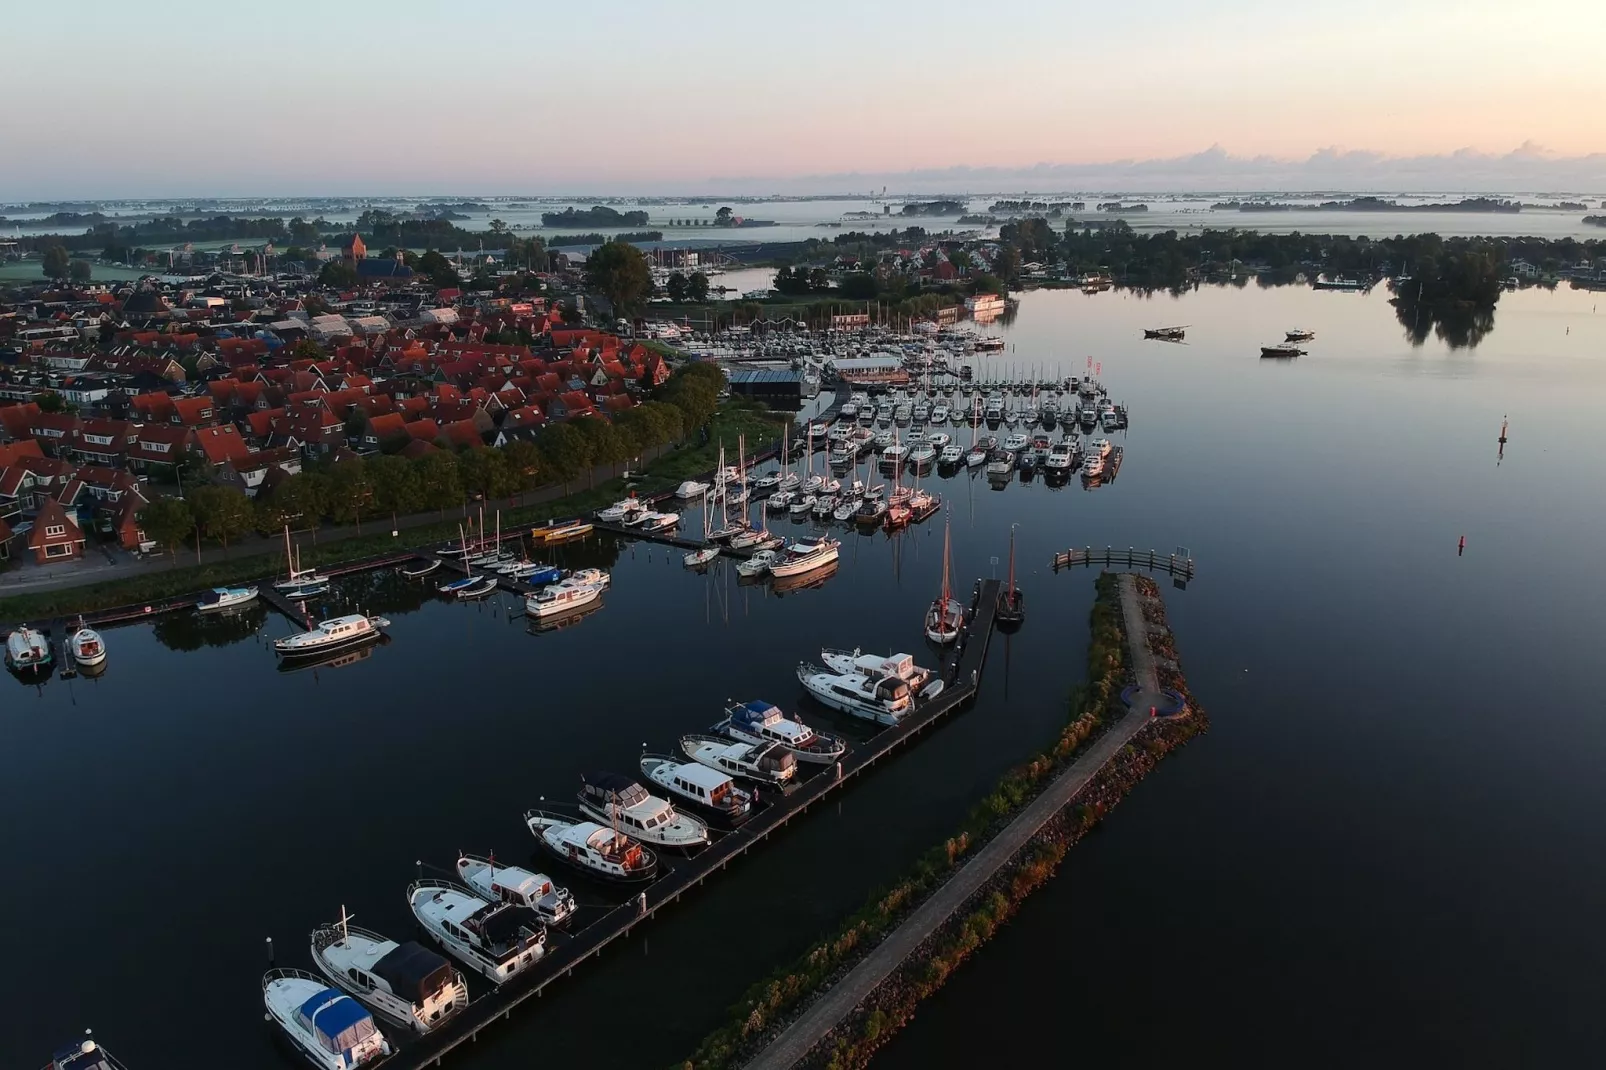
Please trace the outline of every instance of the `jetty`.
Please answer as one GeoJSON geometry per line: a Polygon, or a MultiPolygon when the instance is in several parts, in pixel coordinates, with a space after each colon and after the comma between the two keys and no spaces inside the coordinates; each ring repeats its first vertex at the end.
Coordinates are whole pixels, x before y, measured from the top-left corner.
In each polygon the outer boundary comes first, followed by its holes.
{"type": "Polygon", "coordinates": [[[1180,548],[1172,554],[1160,554],[1154,550],[1138,550],[1131,547],[1120,549],[1107,546],[1101,549],[1091,547],[1071,548],[1053,555],[1052,566],[1054,571],[1077,566],[1090,567],[1095,565],[1112,568],[1143,569],[1156,572],[1166,572],[1184,581],[1193,580],[1195,573],[1195,563],[1190,553],[1180,548]]]}
{"type": "Polygon", "coordinates": [[[550,949],[528,972],[474,1000],[445,1027],[404,1045],[385,1066],[408,1069],[438,1066],[453,1050],[476,1041],[482,1031],[543,994],[551,985],[572,976],[575,969],[603,953],[773,835],[948,717],[974,701],[993,633],[999,581],[991,579],[977,583],[962,644],[948,669],[949,683],[938,696],[920,705],[911,716],[853,747],[836,765],[819,771],[803,784],[783,794],[768,795],[752,818],[692,857],[665,865],[667,872],[638,895],[614,907],[560,945],[550,949]]]}
{"type": "Polygon", "coordinates": [[[748,1070],[784,1070],[799,1065],[881,985],[909,957],[1027,845],[1150,721],[1154,707],[1170,701],[1162,694],[1133,575],[1119,576],[1121,608],[1135,685],[1122,695],[1128,706],[1122,717],[1054,780],[1013,821],[989,841],[885,939],[746,1065],[748,1070]]]}

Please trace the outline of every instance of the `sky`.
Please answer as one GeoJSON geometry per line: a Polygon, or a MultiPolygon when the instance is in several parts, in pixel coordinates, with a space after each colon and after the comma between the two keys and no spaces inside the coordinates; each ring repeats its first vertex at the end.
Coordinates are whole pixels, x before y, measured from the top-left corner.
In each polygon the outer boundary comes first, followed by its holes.
{"type": "Polygon", "coordinates": [[[1411,158],[1422,188],[1529,188],[1498,168],[1510,156],[1540,183],[1556,165],[1556,188],[1606,188],[1606,4],[1598,0],[1348,0],[1334,5],[1262,0],[1152,0],[1131,6],[1077,2],[902,0],[565,4],[538,0],[279,0],[271,5],[161,0],[79,0],[71,5],[11,4],[0,15],[0,100],[0,200],[110,197],[552,193],[782,192],[900,188],[1014,188],[1034,172],[1045,181],[1148,173],[1153,188],[1280,188],[1276,180],[1339,159],[1389,180],[1391,159],[1411,158]],[[1195,175],[1186,160],[1235,161],[1195,175]]]}

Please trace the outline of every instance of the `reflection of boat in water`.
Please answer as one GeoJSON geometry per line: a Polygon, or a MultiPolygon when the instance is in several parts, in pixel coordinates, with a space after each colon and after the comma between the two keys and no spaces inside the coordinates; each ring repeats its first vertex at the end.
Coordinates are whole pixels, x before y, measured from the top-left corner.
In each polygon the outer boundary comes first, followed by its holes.
{"type": "Polygon", "coordinates": [[[377,641],[353,648],[338,650],[322,655],[314,655],[286,658],[281,660],[277,670],[282,673],[290,673],[312,669],[335,669],[347,667],[370,658],[378,647],[389,642],[389,638],[381,635],[377,641]]]}
{"type": "Polygon", "coordinates": [[[537,618],[527,618],[529,622],[528,633],[533,635],[554,632],[575,626],[603,608],[603,604],[598,600],[559,615],[537,618]]]}
{"type": "Polygon", "coordinates": [[[835,561],[810,572],[795,576],[775,578],[771,584],[771,591],[778,596],[821,587],[837,573],[838,565],[835,561]]]}

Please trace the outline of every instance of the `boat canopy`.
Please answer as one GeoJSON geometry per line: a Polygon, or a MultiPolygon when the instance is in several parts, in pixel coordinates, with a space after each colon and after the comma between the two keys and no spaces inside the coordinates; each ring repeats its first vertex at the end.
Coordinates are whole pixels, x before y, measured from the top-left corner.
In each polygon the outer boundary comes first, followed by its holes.
{"type": "Polygon", "coordinates": [[[331,988],[325,988],[302,1004],[295,1013],[299,1023],[315,1035],[321,1047],[333,1053],[347,1052],[376,1031],[372,1017],[357,1001],[331,988]]]}
{"type": "Polygon", "coordinates": [[[520,930],[530,927],[519,906],[505,905],[482,910],[470,919],[473,928],[482,938],[488,947],[497,948],[511,946],[519,941],[520,930]]]}
{"type": "Polygon", "coordinates": [[[698,763],[685,763],[674,768],[674,775],[684,782],[700,787],[711,794],[715,790],[729,784],[729,777],[718,771],[698,763]]]}
{"type": "Polygon", "coordinates": [[[759,700],[743,703],[733,711],[733,721],[737,726],[747,728],[758,728],[783,719],[781,711],[772,704],[759,700]]]}
{"type": "Polygon", "coordinates": [[[623,807],[631,807],[646,801],[648,794],[646,790],[632,778],[622,774],[607,772],[582,773],[582,786],[589,790],[588,794],[599,796],[614,802],[623,807]]]}
{"type": "Polygon", "coordinates": [[[551,882],[543,876],[519,867],[508,867],[498,870],[492,880],[492,888],[498,892],[515,898],[522,902],[532,903],[538,901],[552,890],[551,882]]]}
{"type": "Polygon", "coordinates": [[[408,941],[393,948],[374,963],[371,969],[374,974],[383,979],[397,996],[421,1004],[452,981],[452,968],[445,958],[416,942],[408,941]]]}

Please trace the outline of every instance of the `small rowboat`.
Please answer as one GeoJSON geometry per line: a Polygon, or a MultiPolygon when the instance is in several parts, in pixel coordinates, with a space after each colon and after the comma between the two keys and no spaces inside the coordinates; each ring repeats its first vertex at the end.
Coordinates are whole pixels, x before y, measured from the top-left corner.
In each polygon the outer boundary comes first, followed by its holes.
{"type": "Polygon", "coordinates": [[[438,559],[416,563],[412,566],[400,568],[399,571],[402,576],[409,579],[419,579],[432,573],[440,567],[441,561],[438,559]]]}

